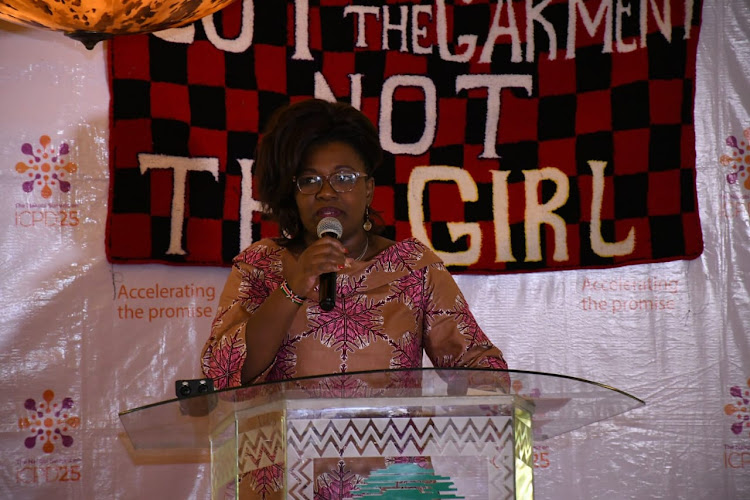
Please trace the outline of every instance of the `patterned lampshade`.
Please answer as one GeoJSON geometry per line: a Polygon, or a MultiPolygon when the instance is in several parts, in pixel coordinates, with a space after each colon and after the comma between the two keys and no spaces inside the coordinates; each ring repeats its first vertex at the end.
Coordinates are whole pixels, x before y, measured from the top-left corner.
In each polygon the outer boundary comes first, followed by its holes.
{"type": "Polygon", "coordinates": [[[0,5],[0,19],[17,24],[64,32],[67,36],[82,42],[88,49],[92,49],[98,42],[116,35],[153,32],[188,24],[222,9],[235,0],[72,0],[68,1],[54,0],[1,0],[0,5]]]}

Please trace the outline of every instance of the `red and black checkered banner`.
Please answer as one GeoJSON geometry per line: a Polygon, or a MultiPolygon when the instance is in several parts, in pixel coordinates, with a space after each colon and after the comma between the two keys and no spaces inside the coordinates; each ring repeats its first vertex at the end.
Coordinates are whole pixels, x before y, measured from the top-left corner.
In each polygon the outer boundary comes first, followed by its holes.
{"type": "Polygon", "coordinates": [[[227,265],[241,249],[262,237],[278,235],[277,225],[263,218],[254,194],[253,163],[257,140],[271,114],[285,104],[313,97],[348,102],[365,113],[377,127],[387,160],[377,173],[374,205],[386,224],[385,236],[399,240],[413,235],[433,248],[452,271],[486,273],[602,267],[695,258],[703,248],[696,196],[693,112],[695,63],[701,11],[701,0],[435,0],[427,1],[243,0],[190,26],[153,34],[114,38],[108,49],[111,90],[111,183],[106,245],[111,262],[227,265]]]}

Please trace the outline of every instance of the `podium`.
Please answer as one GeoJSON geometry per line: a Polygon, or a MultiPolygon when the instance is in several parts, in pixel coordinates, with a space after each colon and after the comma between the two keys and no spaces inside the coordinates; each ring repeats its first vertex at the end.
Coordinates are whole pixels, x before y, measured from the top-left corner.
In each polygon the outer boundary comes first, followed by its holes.
{"type": "Polygon", "coordinates": [[[616,388],[569,376],[514,370],[456,369],[425,369],[355,372],[250,385],[182,399],[175,399],[120,412],[120,419],[135,450],[170,450],[177,455],[210,450],[212,499],[311,499],[318,498],[363,499],[533,499],[533,444],[644,405],[643,401],[616,388]]]}

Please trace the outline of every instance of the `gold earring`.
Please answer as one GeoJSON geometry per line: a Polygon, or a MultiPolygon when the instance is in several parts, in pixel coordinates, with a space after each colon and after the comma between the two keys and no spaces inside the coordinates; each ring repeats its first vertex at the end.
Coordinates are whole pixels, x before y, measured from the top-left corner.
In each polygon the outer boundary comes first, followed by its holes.
{"type": "Polygon", "coordinates": [[[365,220],[362,227],[365,231],[369,232],[372,228],[372,223],[369,217],[369,207],[366,207],[365,218],[365,220]]]}

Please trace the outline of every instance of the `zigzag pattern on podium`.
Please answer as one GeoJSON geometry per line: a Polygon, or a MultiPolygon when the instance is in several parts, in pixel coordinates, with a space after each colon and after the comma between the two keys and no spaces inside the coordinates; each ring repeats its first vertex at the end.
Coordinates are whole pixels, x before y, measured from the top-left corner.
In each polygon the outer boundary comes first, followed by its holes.
{"type": "Polygon", "coordinates": [[[512,420],[507,417],[426,417],[422,418],[379,418],[300,420],[287,421],[288,489],[289,498],[300,499],[311,498],[314,480],[313,463],[315,458],[392,456],[483,456],[487,458],[488,483],[490,499],[513,499],[514,483],[514,470],[512,420]]]}
{"type": "Polygon", "coordinates": [[[239,468],[240,473],[244,473],[275,464],[282,464],[284,461],[284,445],[283,434],[279,426],[274,425],[260,427],[241,433],[239,437],[239,454],[240,459],[239,468]]]}
{"type": "Polygon", "coordinates": [[[513,500],[516,498],[515,491],[515,479],[514,458],[511,456],[499,461],[491,460],[488,475],[488,490],[489,498],[500,500],[513,500]]]}
{"type": "MultiPolygon", "coordinates": [[[[514,422],[515,446],[514,454],[515,458],[515,472],[516,478],[515,491],[519,498],[533,497],[533,467],[534,469],[532,438],[532,430],[529,419],[520,418],[516,418],[514,422]]],[[[517,415],[519,410],[516,409],[517,415]]]]}
{"type": "Polygon", "coordinates": [[[395,456],[404,455],[413,456],[428,455],[437,456],[470,454],[475,455],[494,456],[512,440],[512,421],[504,417],[498,423],[498,417],[455,418],[451,417],[426,417],[422,418],[361,418],[353,419],[293,421],[288,422],[288,444],[300,457],[345,456],[395,456]]]}
{"type": "Polygon", "coordinates": [[[287,491],[289,498],[305,500],[313,497],[314,477],[313,468],[314,464],[312,459],[302,459],[294,461],[287,468],[288,478],[287,491]]]}
{"type": "Polygon", "coordinates": [[[520,424],[516,419],[515,432],[515,443],[516,449],[515,451],[518,456],[518,459],[524,463],[533,467],[533,448],[531,445],[525,446],[523,445],[532,441],[532,431],[529,425],[520,424]]]}

